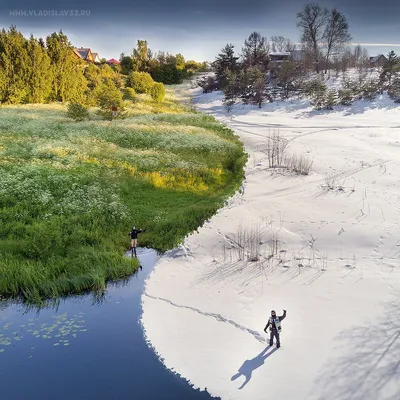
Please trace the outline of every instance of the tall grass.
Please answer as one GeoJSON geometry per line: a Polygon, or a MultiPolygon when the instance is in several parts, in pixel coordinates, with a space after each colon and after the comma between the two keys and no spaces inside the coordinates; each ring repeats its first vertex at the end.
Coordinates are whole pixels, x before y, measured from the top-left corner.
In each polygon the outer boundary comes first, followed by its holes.
{"type": "Polygon", "coordinates": [[[133,223],[147,230],[139,239],[139,245],[152,247],[162,252],[179,244],[187,234],[201,226],[240,185],[246,160],[242,145],[234,134],[211,117],[190,111],[169,98],[163,103],[157,104],[142,96],[128,107],[128,118],[113,123],[102,121],[91,111],[91,120],[83,122],[74,122],[68,119],[65,106],[58,104],[46,105],[0,106],[0,295],[37,303],[44,299],[87,290],[103,290],[108,280],[126,277],[136,270],[138,262],[123,257],[124,251],[129,243],[127,234],[133,223]]]}

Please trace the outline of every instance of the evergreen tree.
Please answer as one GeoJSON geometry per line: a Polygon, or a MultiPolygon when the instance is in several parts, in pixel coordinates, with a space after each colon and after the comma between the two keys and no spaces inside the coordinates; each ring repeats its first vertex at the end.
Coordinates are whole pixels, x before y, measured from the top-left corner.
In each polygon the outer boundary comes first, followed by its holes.
{"type": "Polygon", "coordinates": [[[390,97],[397,103],[400,103],[400,76],[397,76],[393,79],[392,84],[389,93],[390,97]]]}
{"type": "Polygon", "coordinates": [[[400,72],[400,59],[393,50],[388,54],[387,59],[388,60],[384,63],[380,77],[381,83],[387,83],[389,90],[391,85],[393,77],[398,73],[400,72]]]}
{"type": "Polygon", "coordinates": [[[76,60],[73,55],[73,48],[65,34],[61,31],[58,33],[53,33],[46,38],[46,45],[48,54],[51,60],[53,73],[54,75],[52,96],[53,100],[65,102],[66,101],[71,101],[80,102],[84,100],[84,92],[87,87],[87,82],[83,74],[85,64],[80,60],[76,60]]]}
{"type": "Polygon", "coordinates": [[[235,103],[240,95],[240,84],[238,80],[239,75],[235,72],[227,70],[226,73],[226,82],[225,86],[223,90],[224,95],[223,104],[227,111],[229,113],[232,107],[235,103]]]}
{"type": "Polygon", "coordinates": [[[29,90],[27,97],[27,101],[30,103],[42,103],[47,101],[51,95],[53,76],[51,66],[51,62],[46,50],[43,46],[44,42],[36,39],[32,35],[27,44],[28,63],[27,82],[29,90]]]}
{"type": "Polygon", "coordinates": [[[227,44],[221,51],[218,55],[214,63],[214,67],[216,74],[216,76],[221,88],[223,88],[228,82],[228,75],[227,77],[228,72],[236,73],[238,70],[238,57],[235,56],[234,51],[234,44],[227,44]]]}
{"type": "Polygon", "coordinates": [[[126,55],[123,53],[121,53],[119,61],[120,61],[121,71],[121,73],[125,75],[129,75],[133,70],[134,66],[132,57],[128,56],[124,56],[126,55]]]}
{"type": "Polygon", "coordinates": [[[338,104],[339,100],[338,99],[338,93],[334,90],[330,90],[325,94],[324,104],[323,104],[325,109],[329,110],[333,110],[333,107],[338,104]]]}
{"type": "Polygon", "coordinates": [[[276,75],[277,82],[278,86],[282,89],[282,96],[285,100],[289,97],[290,91],[295,89],[294,84],[293,84],[298,75],[298,71],[296,62],[292,61],[284,61],[277,70],[276,75]]]}
{"type": "Polygon", "coordinates": [[[244,48],[242,49],[242,53],[243,63],[245,67],[257,67],[263,71],[266,71],[269,61],[269,44],[266,38],[262,36],[257,32],[253,32],[245,42],[244,48]]]}
{"type": "Polygon", "coordinates": [[[266,90],[266,75],[262,69],[257,67],[253,67],[249,69],[250,79],[252,91],[252,96],[251,100],[252,104],[257,104],[260,109],[266,98],[265,88],[266,90]]]}
{"type": "Polygon", "coordinates": [[[28,72],[28,64],[27,41],[20,32],[16,30],[15,26],[11,26],[9,31],[2,29],[0,36],[0,69],[2,77],[2,83],[0,83],[0,102],[17,104],[26,99],[29,89],[27,80],[28,72]]]}

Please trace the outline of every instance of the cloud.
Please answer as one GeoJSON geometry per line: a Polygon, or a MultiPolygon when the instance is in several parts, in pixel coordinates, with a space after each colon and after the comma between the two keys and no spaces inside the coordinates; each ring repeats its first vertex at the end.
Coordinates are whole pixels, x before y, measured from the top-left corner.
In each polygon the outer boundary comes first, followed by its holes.
{"type": "Polygon", "coordinates": [[[359,46],[377,47],[400,47],[400,44],[389,44],[371,43],[349,43],[350,45],[354,46],[361,45],[359,46]]]}

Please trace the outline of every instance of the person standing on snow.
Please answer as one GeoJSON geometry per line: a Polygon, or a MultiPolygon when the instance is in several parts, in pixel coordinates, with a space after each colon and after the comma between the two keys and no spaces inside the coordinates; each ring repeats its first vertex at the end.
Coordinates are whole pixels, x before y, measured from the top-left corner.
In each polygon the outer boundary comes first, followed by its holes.
{"type": "Polygon", "coordinates": [[[269,319],[267,324],[264,329],[264,332],[267,333],[268,326],[270,329],[270,340],[269,345],[272,346],[273,344],[273,339],[275,336],[276,340],[276,347],[279,348],[280,346],[281,321],[286,317],[286,310],[282,310],[284,311],[283,315],[278,317],[277,318],[276,313],[273,309],[271,312],[271,316],[269,319]]]}

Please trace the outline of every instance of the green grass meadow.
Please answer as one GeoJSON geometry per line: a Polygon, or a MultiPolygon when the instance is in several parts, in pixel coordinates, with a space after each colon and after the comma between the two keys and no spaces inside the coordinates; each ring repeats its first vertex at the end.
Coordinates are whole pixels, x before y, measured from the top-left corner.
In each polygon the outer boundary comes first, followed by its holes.
{"type": "Polygon", "coordinates": [[[104,289],[106,281],[127,277],[137,269],[137,262],[124,256],[124,252],[129,245],[128,233],[133,224],[146,230],[139,238],[139,246],[145,246],[164,251],[178,245],[186,235],[195,230],[211,217],[238,188],[243,178],[243,169],[246,159],[243,147],[236,136],[212,117],[185,108],[169,97],[162,103],[156,104],[143,94],[134,102],[127,102],[127,118],[104,122],[92,109],[88,121],[75,122],[67,117],[66,106],[61,104],[9,106],[0,106],[0,296],[38,303],[45,299],[82,291],[104,289]]]}

